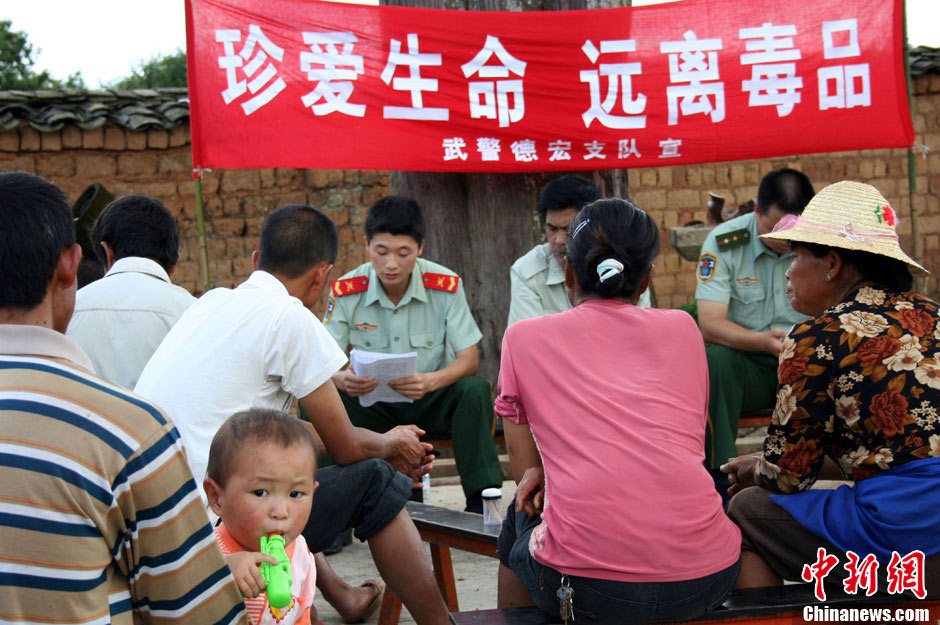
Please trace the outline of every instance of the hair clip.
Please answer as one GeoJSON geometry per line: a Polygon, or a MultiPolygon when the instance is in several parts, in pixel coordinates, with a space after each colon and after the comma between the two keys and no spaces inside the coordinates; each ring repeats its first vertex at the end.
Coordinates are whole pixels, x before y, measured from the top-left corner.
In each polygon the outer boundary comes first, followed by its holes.
{"type": "Polygon", "coordinates": [[[575,229],[571,235],[572,239],[576,238],[580,231],[590,222],[589,218],[581,222],[575,229]]]}
{"type": "Polygon", "coordinates": [[[620,262],[614,259],[608,258],[597,265],[597,271],[601,282],[605,281],[611,277],[622,272],[625,266],[620,262]]]}

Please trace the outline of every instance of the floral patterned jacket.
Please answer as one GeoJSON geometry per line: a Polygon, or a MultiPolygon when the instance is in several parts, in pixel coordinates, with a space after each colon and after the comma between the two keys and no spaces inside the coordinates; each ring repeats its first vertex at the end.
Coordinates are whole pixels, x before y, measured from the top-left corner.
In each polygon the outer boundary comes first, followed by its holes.
{"type": "Polygon", "coordinates": [[[771,491],[789,493],[807,490],[814,482],[826,454],[836,461],[849,479],[860,480],[907,462],[940,455],[940,329],[938,304],[920,295],[863,287],[847,300],[794,327],[785,340],[779,359],[777,403],[757,471],[758,482],[771,491]]]}

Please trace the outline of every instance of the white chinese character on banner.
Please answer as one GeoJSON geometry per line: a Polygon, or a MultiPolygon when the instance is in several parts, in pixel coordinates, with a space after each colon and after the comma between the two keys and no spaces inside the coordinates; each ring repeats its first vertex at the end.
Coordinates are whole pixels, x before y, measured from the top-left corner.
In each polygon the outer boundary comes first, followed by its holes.
{"type": "Polygon", "coordinates": [[[303,32],[304,43],[309,45],[312,51],[304,51],[300,53],[300,69],[307,73],[308,80],[318,83],[314,89],[302,97],[303,106],[311,108],[315,115],[325,115],[335,112],[358,117],[364,117],[366,105],[350,103],[349,99],[353,91],[353,82],[359,75],[364,73],[363,56],[352,54],[354,45],[359,39],[351,32],[303,32]]]}
{"type": "Polygon", "coordinates": [[[584,157],[584,160],[588,160],[596,158],[606,159],[606,155],[602,153],[606,143],[595,141],[583,143],[587,153],[584,157]]]}
{"type": "Polygon", "coordinates": [[[442,145],[444,152],[443,160],[447,161],[456,159],[465,160],[469,157],[462,149],[466,147],[466,143],[464,139],[459,137],[455,137],[442,140],[442,145]]]}
{"type": "Polygon", "coordinates": [[[387,84],[391,84],[394,90],[410,91],[412,107],[383,106],[383,117],[387,119],[400,119],[446,121],[449,119],[449,108],[424,108],[422,91],[438,92],[438,79],[422,78],[420,74],[421,66],[439,66],[443,63],[441,54],[419,53],[419,42],[417,33],[407,34],[408,53],[401,53],[401,41],[391,38],[389,57],[380,78],[387,84]],[[394,77],[396,70],[399,66],[407,66],[409,70],[408,77],[394,77]]]}
{"type": "Polygon", "coordinates": [[[551,154],[549,161],[571,160],[570,152],[572,145],[571,141],[567,141],[557,140],[559,141],[549,142],[548,149],[551,154]]]}
{"type": "Polygon", "coordinates": [[[482,161],[499,161],[499,154],[501,150],[500,139],[496,138],[477,138],[477,151],[480,152],[482,161]]]}
{"type": "Polygon", "coordinates": [[[224,56],[218,56],[219,67],[226,71],[227,88],[221,92],[225,104],[229,104],[248,91],[254,96],[241,104],[244,114],[250,115],[271,101],[287,85],[277,74],[277,69],[269,58],[282,62],[284,50],[270,41],[258,25],[251,24],[249,28],[249,33],[240,51],[235,53],[235,44],[241,41],[241,31],[234,29],[221,29],[215,31],[216,41],[223,44],[224,56]],[[237,71],[240,67],[246,77],[239,81],[237,71]]]}
{"type": "Polygon", "coordinates": [[[515,157],[516,161],[529,162],[538,160],[535,143],[533,140],[526,139],[513,142],[510,147],[515,157]]]}
{"type": "Polygon", "coordinates": [[[662,152],[659,156],[659,158],[672,158],[681,156],[678,150],[682,143],[682,139],[667,139],[659,142],[662,152]]]}
{"type": "Polygon", "coordinates": [[[638,152],[636,145],[636,138],[632,139],[623,139],[618,142],[618,158],[623,159],[634,156],[640,159],[642,155],[638,152]]]}
{"type": "Polygon", "coordinates": [[[823,22],[822,29],[824,48],[824,59],[849,58],[862,55],[858,39],[858,24],[856,18],[823,22]],[[846,33],[847,41],[841,45],[837,45],[834,33],[846,33]]]}
{"type": "MultiPolygon", "coordinates": [[[[585,126],[589,127],[592,121],[597,120],[605,127],[623,129],[646,128],[646,116],[641,114],[645,109],[647,97],[643,94],[637,94],[634,99],[631,76],[642,74],[641,62],[602,63],[594,70],[580,70],[580,81],[589,84],[591,106],[582,116],[585,126]],[[601,98],[601,76],[607,77],[607,91],[605,97],[601,98]],[[618,99],[618,94],[624,115],[613,115],[612,112],[618,99]]],[[[581,49],[594,66],[601,54],[634,52],[636,48],[635,40],[613,40],[601,41],[600,51],[591,40],[586,40],[581,49]]]]}
{"type": "Polygon", "coordinates": [[[668,117],[668,125],[678,124],[679,107],[683,115],[689,115],[701,113],[710,114],[712,122],[721,122],[725,117],[725,104],[724,83],[719,81],[719,73],[717,51],[722,49],[722,39],[698,39],[691,29],[683,34],[683,41],[667,41],[660,44],[661,53],[668,53],[668,59],[671,85],[667,87],[668,117]],[[675,83],[690,83],[683,86],[675,83]]]}
{"type": "Polygon", "coordinates": [[[777,106],[778,117],[788,116],[792,111],[794,104],[801,102],[801,95],[798,90],[803,86],[802,78],[796,76],[796,64],[792,62],[801,58],[801,52],[794,47],[792,36],[796,34],[796,25],[781,25],[775,26],[771,23],[764,23],[759,27],[738,29],[740,38],[750,40],[745,42],[745,49],[749,52],[741,55],[740,61],[742,65],[753,65],[751,79],[742,81],[742,89],[749,93],[749,106],[777,106]]]}
{"type": "MultiPolygon", "coordinates": [[[[868,63],[820,67],[817,71],[820,110],[826,110],[830,108],[852,108],[858,106],[871,106],[870,67],[868,63]]],[[[822,29],[825,59],[851,58],[862,55],[858,39],[858,24],[856,18],[823,22],[822,29]],[[842,46],[836,43],[836,33],[845,33],[842,46]]]]}
{"type": "Polygon", "coordinates": [[[522,119],[525,111],[522,78],[525,72],[526,63],[517,59],[507,52],[498,38],[488,34],[484,46],[471,61],[461,66],[464,75],[467,79],[475,73],[481,78],[509,79],[510,71],[520,79],[489,81],[477,81],[468,83],[470,113],[472,118],[481,118],[498,119],[499,127],[505,127],[522,119]],[[494,54],[500,65],[486,65],[494,54]],[[508,104],[510,94],[512,98],[512,105],[508,104]]]}

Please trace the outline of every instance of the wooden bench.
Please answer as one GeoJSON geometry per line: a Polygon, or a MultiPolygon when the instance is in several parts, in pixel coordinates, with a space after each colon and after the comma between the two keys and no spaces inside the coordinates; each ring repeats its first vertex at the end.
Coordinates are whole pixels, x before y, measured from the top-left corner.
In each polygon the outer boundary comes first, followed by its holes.
{"type": "Polygon", "coordinates": [[[771,421],[771,417],[773,413],[773,408],[764,409],[742,413],[740,417],[738,426],[739,428],[750,427],[765,427],[770,425],[771,421]]]}
{"type": "MultiPolygon", "coordinates": [[[[483,527],[482,515],[414,502],[407,502],[407,509],[422,539],[429,543],[435,578],[450,613],[459,611],[450,549],[454,548],[490,557],[497,558],[496,546],[500,528],[496,526],[483,527]]],[[[379,616],[379,625],[397,625],[402,607],[401,601],[391,589],[386,589],[379,616]]]]}
{"type": "MultiPolygon", "coordinates": [[[[451,432],[437,433],[431,432],[421,437],[421,440],[433,444],[435,449],[448,449],[453,447],[451,432]]],[[[502,423],[500,419],[494,419],[493,432],[494,440],[496,445],[505,445],[505,439],[503,434],[502,423]]],[[[490,390],[492,396],[493,385],[493,381],[489,379],[490,390]]]]}
{"type": "MultiPolygon", "coordinates": [[[[431,443],[434,447],[434,449],[448,449],[453,447],[452,439],[449,434],[443,433],[432,433],[419,437],[421,441],[431,443]]],[[[502,432],[498,432],[494,433],[494,441],[496,445],[505,445],[505,438],[502,432]]]]}
{"type": "MultiPolygon", "coordinates": [[[[773,408],[768,408],[742,413],[739,419],[738,428],[755,427],[766,427],[770,425],[773,412],[773,408]]],[[[449,433],[430,433],[421,437],[421,440],[431,443],[435,449],[439,449],[452,448],[452,440],[449,433]]],[[[505,438],[502,430],[501,423],[498,422],[493,434],[496,445],[505,445],[505,438]]]]}
{"type": "MultiPolygon", "coordinates": [[[[807,622],[802,619],[806,606],[831,609],[852,608],[891,609],[893,617],[896,609],[929,609],[929,619],[925,621],[902,620],[907,625],[917,622],[934,624],[940,619],[940,600],[930,598],[919,602],[908,597],[892,596],[861,597],[848,595],[831,597],[824,603],[816,601],[810,583],[776,587],[752,589],[732,593],[722,607],[702,617],[684,623],[704,623],[708,625],[728,624],[739,625],[791,625],[807,622]]],[[[554,625],[562,622],[534,607],[470,611],[454,614],[457,625],[554,625]]],[[[885,622],[879,619],[867,619],[870,623],[885,622]]],[[[819,619],[821,623],[834,621],[819,619]]]]}
{"type": "MultiPolygon", "coordinates": [[[[431,443],[435,449],[448,449],[453,447],[451,435],[449,432],[437,433],[428,433],[421,437],[422,441],[431,443]]],[[[503,432],[501,421],[497,420],[493,432],[494,441],[496,445],[505,445],[505,438],[503,432]]]]}
{"type": "MultiPolygon", "coordinates": [[[[435,578],[449,611],[453,613],[458,625],[553,625],[560,622],[534,607],[459,612],[450,547],[495,558],[499,527],[484,527],[480,515],[409,501],[407,508],[423,540],[429,542],[435,578]]],[[[927,608],[930,612],[929,624],[940,623],[940,600],[930,598],[919,602],[905,596],[882,596],[870,597],[832,594],[824,604],[815,600],[811,584],[786,585],[733,592],[720,609],[687,623],[705,623],[709,625],[792,625],[803,622],[802,613],[806,606],[831,608],[906,609],[927,608]]],[[[386,589],[379,617],[379,625],[397,625],[402,605],[393,591],[386,589]]]]}

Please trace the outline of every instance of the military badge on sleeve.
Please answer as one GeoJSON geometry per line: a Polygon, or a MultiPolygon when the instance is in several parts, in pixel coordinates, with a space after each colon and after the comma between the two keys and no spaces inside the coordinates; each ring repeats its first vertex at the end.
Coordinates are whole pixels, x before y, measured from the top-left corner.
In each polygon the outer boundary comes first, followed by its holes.
{"type": "Polygon", "coordinates": [[[707,282],[712,279],[715,275],[718,261],[715,255],[708,253],[703,253],[700,257],[698,263],[698,278],[702,283],[707,282]]]}
{"type": "Polygon", "coordinates": [[[323,321],[323,325],[329,324],[335,307],[335,301],[334,296],[330,295],[324,316],[323,321]]]}

